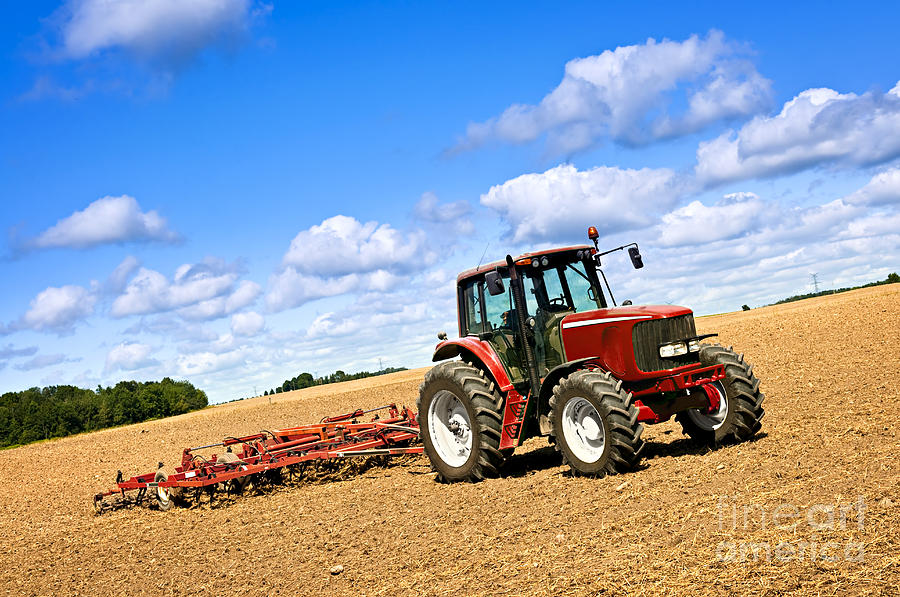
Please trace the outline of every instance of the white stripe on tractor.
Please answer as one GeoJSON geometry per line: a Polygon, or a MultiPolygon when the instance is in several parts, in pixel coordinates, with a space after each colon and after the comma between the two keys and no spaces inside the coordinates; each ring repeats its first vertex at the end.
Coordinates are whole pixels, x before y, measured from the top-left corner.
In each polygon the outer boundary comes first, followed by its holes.
{"type": "Polygon", "coordinates": [[[623,321],[635,320],[652,318],[652,315],[643,315],[641,316],[613,317],[578,321],[574,322],[568,322],[563,324],[563,329],[574,328],[578,327],[623,321]]]}

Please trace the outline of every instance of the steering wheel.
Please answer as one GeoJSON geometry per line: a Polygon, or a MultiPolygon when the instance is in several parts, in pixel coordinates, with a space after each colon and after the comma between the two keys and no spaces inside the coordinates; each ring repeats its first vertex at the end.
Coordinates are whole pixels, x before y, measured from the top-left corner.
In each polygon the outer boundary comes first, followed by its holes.
{"type": "Polygon", "coordinates": [[[562,309],[568,308],[564,297],[555,297],[550,300],[550,306],[553,307],[564,308],[562,309]]]}

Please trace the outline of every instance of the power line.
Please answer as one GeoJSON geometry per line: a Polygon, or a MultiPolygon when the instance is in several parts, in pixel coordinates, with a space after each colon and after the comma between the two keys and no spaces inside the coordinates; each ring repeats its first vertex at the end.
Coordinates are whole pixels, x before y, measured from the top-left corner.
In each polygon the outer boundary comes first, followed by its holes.
{"type": "Polygon", "coordinates": [[[815,292],[818,293],[819,291],[818,274],[816,273],[811,273],[810,275],[813,281],[815,292]]]}

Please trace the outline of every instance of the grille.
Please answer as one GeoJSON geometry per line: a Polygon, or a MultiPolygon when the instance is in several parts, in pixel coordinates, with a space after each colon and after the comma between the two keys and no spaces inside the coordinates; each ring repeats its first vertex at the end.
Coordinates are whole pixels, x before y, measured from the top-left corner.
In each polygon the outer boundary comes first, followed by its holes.
{"type": "Polygon", "coordinates": [[[635,359],[639,370],[646,372],[651,372],[669,369],[692,363],[699,362],[699,353],[689,353],[676,357],[664,359],[659,357],[659,345],[691,337],[696,335],[693,315],[683,315],[677,317],[652,320],[640,322],[633,327],[633,343],[635,359]]]}

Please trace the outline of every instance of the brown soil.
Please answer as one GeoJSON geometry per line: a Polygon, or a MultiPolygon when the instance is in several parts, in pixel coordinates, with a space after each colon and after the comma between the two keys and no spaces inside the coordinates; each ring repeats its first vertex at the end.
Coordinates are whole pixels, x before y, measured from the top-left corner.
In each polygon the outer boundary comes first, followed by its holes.
{"type": "Polygon", "coordinates": [[[648,427],[645,465],[634,473],[597,480],[570,477],[545,440],[532,440],[509,463],[504,477],[475,484],[436,484],[423,455],[336,482],[281,488],[265,494],[167,512],[138,507],[95,516],[89,502],[94,492],[110,487],[119,467],[128,475],[153,470],[158,460],[177,464],[182,447],[218,440],[221,436],[315,421],[327,414],[395,401],[413,405],[423,370],[307,390],[220,406],[173,418],[0,451],[0,589],[9,594],[301,594],[431,595],[710,594],[897,594],[900,583],[900,447],[895,419],[900,401],[900,285],[891,285],[773,307],[697,319],[701,332],[719,331],[721,340],[747,354],[767,394],[762,432],[750,442],[713,451],[692,447],[674,422],[648,427]],[[344,566],[340,575],[329,574],[334,565],[344,566]]]}

